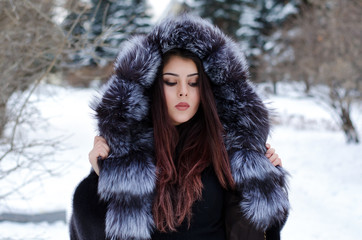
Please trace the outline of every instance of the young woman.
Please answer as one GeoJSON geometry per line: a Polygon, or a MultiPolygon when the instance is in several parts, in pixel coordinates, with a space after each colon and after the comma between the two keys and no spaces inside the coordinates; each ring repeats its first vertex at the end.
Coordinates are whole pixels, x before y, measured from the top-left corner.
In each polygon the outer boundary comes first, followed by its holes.
{"type": "MultiPolygon", "coordinates": [[[[148,36],[132,38],[122,49],[115,65],[115,72],[105,88],[102,97],[94,103],[100,135],[105,138],[96,138],[94,150],[89,155],[94,170],[77,188],[74,195],[71,223],[71,239],[240,239],[278,239],[280,230],[287,218],[289,206],[286,190],[285,171],[279,166],[275,167],[264,154],[267,150],[265,143],[269,130],[268,111],[247,81],[248,74],[244,58],[235,44],[219,30],[202,19],[186,16],[162,21],[148,36]],[[108,158],[96,162],[94,155],[108,158]]],[[[271,148],[267,153],[276,166],[280,160],[271,148]]]]}

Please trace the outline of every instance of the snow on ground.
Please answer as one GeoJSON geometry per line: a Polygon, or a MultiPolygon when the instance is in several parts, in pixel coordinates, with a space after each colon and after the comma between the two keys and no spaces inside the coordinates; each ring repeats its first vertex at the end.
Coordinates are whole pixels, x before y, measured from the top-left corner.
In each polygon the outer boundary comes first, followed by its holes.
{"type": "MultiPolygon", "coordinates": [[[[95,132],[95,122],[92,117],[92,113],[88,105],[90,100],[96,91],[89,89],[78,89],[58,87],[43,85],[38,89],[33,101],[38,101],[37,105],[41,112],[42,117],[49,120],[49,126],[46,125],[39,128],[34,132],[29,133],[30,137],[38,139],[43,137],[48,138],[51,136],[63,136],[62,149],[56,152],[54,158],[53,162],[47,162],[50,168],[59,167],[63,173],[61,178],[55,177],[53,178],[49,177],[44,180],[36,182],[25,187],[18,193],[8,198],[0,204],[0,212],[23,212],[28,213],[45,212],[57,209],[63,209],[69,205],[69,197],[72,193],[75,184],[81,180],[81,178],[89,172],[90,166],[87,161],[87,153],[92,145],[95,132]]],[[[13,176],[8,182],[12,183],[16,183],[17,177],[20,182],[25,175],[13,176]]],[[[35,124],[35,129],[39,125],[35,124]]]]}
{"type": "MultiPolygon", "coordinates": [[[[290,198],[292,209],[288,220],[282,232],[282,239],[295,240],[360,239],[362,222],[362,160],[360,153],[362,149],[361,145],[346,145],[343,132],[337,131],[337,127],[325,107],[320,104],[316,104],[314,100],[292,91],[288,90],[287,94],[282,94],[276,97],[271,95],[267,100],[268,106],[275,109],[277,125],[273,128],[269,141],[283,159],[283,166],[291,173],[290,184],[290,198]]],[[[38,134],[56,135],[61,134],[69,136],[63,143],[67,150],[56,153],[55,161],[63,163],[66,167],[61,177],[53,177],[28,186],[21,191],[21,195],[14,196],[5,201],[0,202],[0,212],[15,212],[38,213],[56,210],[66,210],[69,218],[72,194],[76,185],[89,172],[88,153],[92,145],[95,126],[88,104],[95,92],[91,89],[62,88],[47,85],[40,88],[38,97],[40,101],[38,106],[44,117],[49,119],[51,128],[38,134]]],[[[0,222],[0,239],[17,239],[27,240],[34,239],[61,240],[68,239],[68,230],[67,223],[57,222],[53,224],[43,223],[36,224],[32,223],[22,224],[7,222],[0,222]]],[[[354,119],[362,137],[362,105],[354,108],[354,119]]]]}
{"type": "Polygon", "coordinates": [[[362,222],[362,177],[362,163],[360,155],[361,145],[352,145],[348,146],[344,144],[344,136],[336,132],[328,132],[324,130],[298,130],[282,127],[276,129],[271,140],[271,144],[277,148],[278,152],[282,157],[284,166],[291,174],[290,185],[290,198],[292,209],[287,223],[282,233],[283,239],[360,239],[362,222]]]}

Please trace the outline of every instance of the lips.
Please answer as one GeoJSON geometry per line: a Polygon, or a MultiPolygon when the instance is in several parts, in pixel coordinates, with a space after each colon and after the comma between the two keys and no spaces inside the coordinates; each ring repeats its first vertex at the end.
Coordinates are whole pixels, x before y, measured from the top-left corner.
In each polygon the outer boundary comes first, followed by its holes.
{"type": "Polygon", "coordinates": [[[175,108],[181,111],[183,111],[187,110],[190,106],[188,103],[184,102],[182,102],[178,103],[175,107],[177,107],[175,108]]]}

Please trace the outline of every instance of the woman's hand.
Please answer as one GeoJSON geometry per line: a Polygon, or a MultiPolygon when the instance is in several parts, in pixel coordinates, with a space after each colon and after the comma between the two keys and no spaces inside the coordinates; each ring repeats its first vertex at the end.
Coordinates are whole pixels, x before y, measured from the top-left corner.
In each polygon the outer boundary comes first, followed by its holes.
{"type": "Polygon", "coordinates": [[[274,166],[282,166],[282,162],[281,159],[280,159],[278,154],[276,153],[274,148],[271,148],[271,145],[267,143],[266,146],[267,150],[265,155],[270,161],[274,166]]]}
{"type": "Polygon", "coordinates": [[[99,136],[96,136],[94,139],[94,143],[93,148],[89,153],[89,160],[93,168],[97,175],[99,175],[99,167],[97,161],[99,156],[100,157],[103,159],[107,158],[110,150],[108,145],[106,141],[103,137],[99,136]]]}

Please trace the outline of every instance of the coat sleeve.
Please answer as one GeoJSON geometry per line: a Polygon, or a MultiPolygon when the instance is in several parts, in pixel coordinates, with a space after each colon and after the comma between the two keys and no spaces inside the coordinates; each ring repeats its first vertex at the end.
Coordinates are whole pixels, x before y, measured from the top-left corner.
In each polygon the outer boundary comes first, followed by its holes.
{"type": "Polygon", "coordinates": [[[74,193],[73,200],[73,209],[71,218],[70,223],[70,240],[100,240],[105,239],[105,219],[107,204],[99,199],[97,192],[98,180],[98,176],[93,170],[77,187],[74,193]]]}
{"type": "Polygon", "coordinates": [[[239,205],[240,201],[240,197],[234,192],[226,192],[225,203],[225,218],[226,240],[241,240],[239,239],[247,240],[280,240],[280,231],[282,226],[273,226],[264,232],[260,230],[256,230],[254,226],[245,218],[240,210],[240,206],[239,205]]]}

